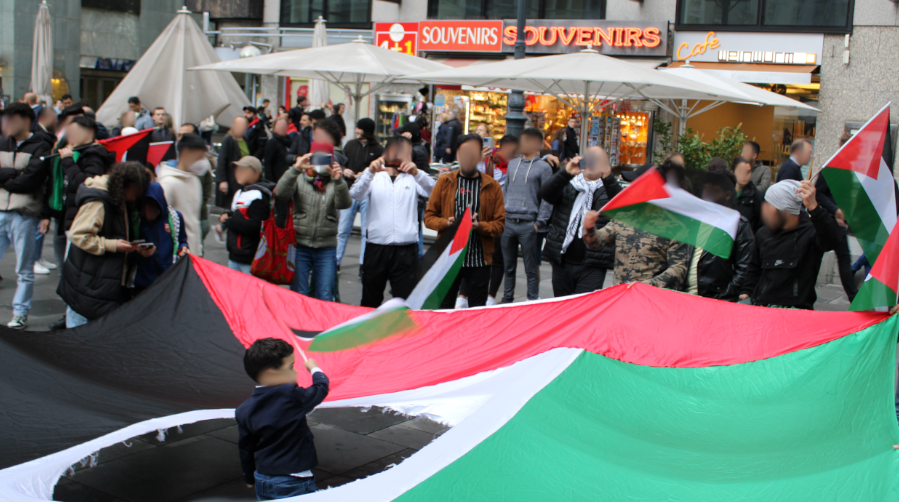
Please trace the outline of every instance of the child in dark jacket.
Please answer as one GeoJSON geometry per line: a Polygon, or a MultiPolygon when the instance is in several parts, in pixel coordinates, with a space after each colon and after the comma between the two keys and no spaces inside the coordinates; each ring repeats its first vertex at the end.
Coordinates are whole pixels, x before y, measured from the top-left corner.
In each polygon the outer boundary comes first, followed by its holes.
{"type": "Polygon", "coordinates": [[[182,215],[167,204],[162,186],[154,181],[149,186],[142,200],[140,217],[138,238],[146,241],[145,245],[152,244],[155,248],[155,252],[147,257],[137,256],[137,265],[134,280],[134,288],[138,292],[148,287],[180,257],[189,252],[186,232],[182,215]]]}
{"type": "Polygon", "coordinates": [[[259,244],[262,224],[269,216],[272,195],[273,183],[261,179],[262,171],[261,161],[252,156],[247,156],[233,163],[235,178],[243,188],[237,191],[234,195],[230,210],[222,214],[220,221],[227,230],[227,249],[229,253],[229,268],[249,274],[259,244]]]}
{"type": "Polygon", "coordinates": [[[240,458],[247,486],[255,487],[258,500],[273,500],[311,493],[317,490],[311,469],[318,464],[312,433],[305,416],[326,398],[330,381],[311,358],[304,365],[312,376],[313,385],[305,389],[296,384],[295,354],[291,345],[280,339],[268,338],[255,341],[245,353],[244,364],[247,374],[258,384],[251,397],[236,409],[235,415],[238,426],[240,458]]]}

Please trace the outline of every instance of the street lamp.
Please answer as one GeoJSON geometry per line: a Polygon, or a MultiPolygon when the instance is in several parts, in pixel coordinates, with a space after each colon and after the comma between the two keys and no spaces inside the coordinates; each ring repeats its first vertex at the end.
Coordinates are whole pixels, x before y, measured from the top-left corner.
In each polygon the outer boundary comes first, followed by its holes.
{"type": "MultiPolygon", "coordinates": [[[[524,113],[525,101],[523,91],[519,90],[512,90],[511,94],[508,101],[508,111],[505,117],[506,121],[506,134],[518,136],[522,133],[527,118],[524,113]]],[[[526,0],[518,0],[517,25],[517,35],[514,52],[514,59],[524,59],[525,55],[526,0]]]]}

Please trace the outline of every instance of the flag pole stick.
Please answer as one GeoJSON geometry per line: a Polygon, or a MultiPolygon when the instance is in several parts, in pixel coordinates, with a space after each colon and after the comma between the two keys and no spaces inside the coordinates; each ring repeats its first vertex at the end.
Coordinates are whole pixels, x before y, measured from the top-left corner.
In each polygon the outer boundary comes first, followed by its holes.
{"type": "Polygon", "coordinates": [[[274,311],[269,304],[264,292],[264,287],[260,284],[260,294],[264,304],[290,341],[297,351],[298,350],[304,361],[304,362],[309,360],[302,349],[295,340],[296,337],[293,333],[278,315],[274,311]]]}

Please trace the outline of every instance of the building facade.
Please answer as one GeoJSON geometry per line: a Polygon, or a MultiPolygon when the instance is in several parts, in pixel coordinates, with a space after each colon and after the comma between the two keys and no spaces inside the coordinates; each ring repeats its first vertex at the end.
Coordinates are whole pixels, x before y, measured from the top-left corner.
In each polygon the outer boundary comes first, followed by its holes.
{"type": "MultiPolygon", "coordinates": [[[[171,21],[182,4],[181,0],[48,0],[53,31],[54,61],[53,95],[56,100],[67,92],[97,109],[131,67],[171,21]]],[[[0,92],[16,100],[30,90],[32,47],[35,20],[40,2],[32,0],[0,0],[0,92]]]]}

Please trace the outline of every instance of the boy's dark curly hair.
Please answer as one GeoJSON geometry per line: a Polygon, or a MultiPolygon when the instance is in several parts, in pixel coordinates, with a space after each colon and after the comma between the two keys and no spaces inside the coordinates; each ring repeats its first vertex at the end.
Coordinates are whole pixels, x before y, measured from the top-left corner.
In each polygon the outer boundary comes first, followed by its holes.
{"type": "Polygon", "coordinates": [[[140,186],[142,194],[148,188],[150,181],[149,176],[144,167],[144,165],[137,161],[127,161],[114,164],[108,172],[107,191],[114,198],[120,201],[123,199],[126,189],[132,186],[140,186]]]}

